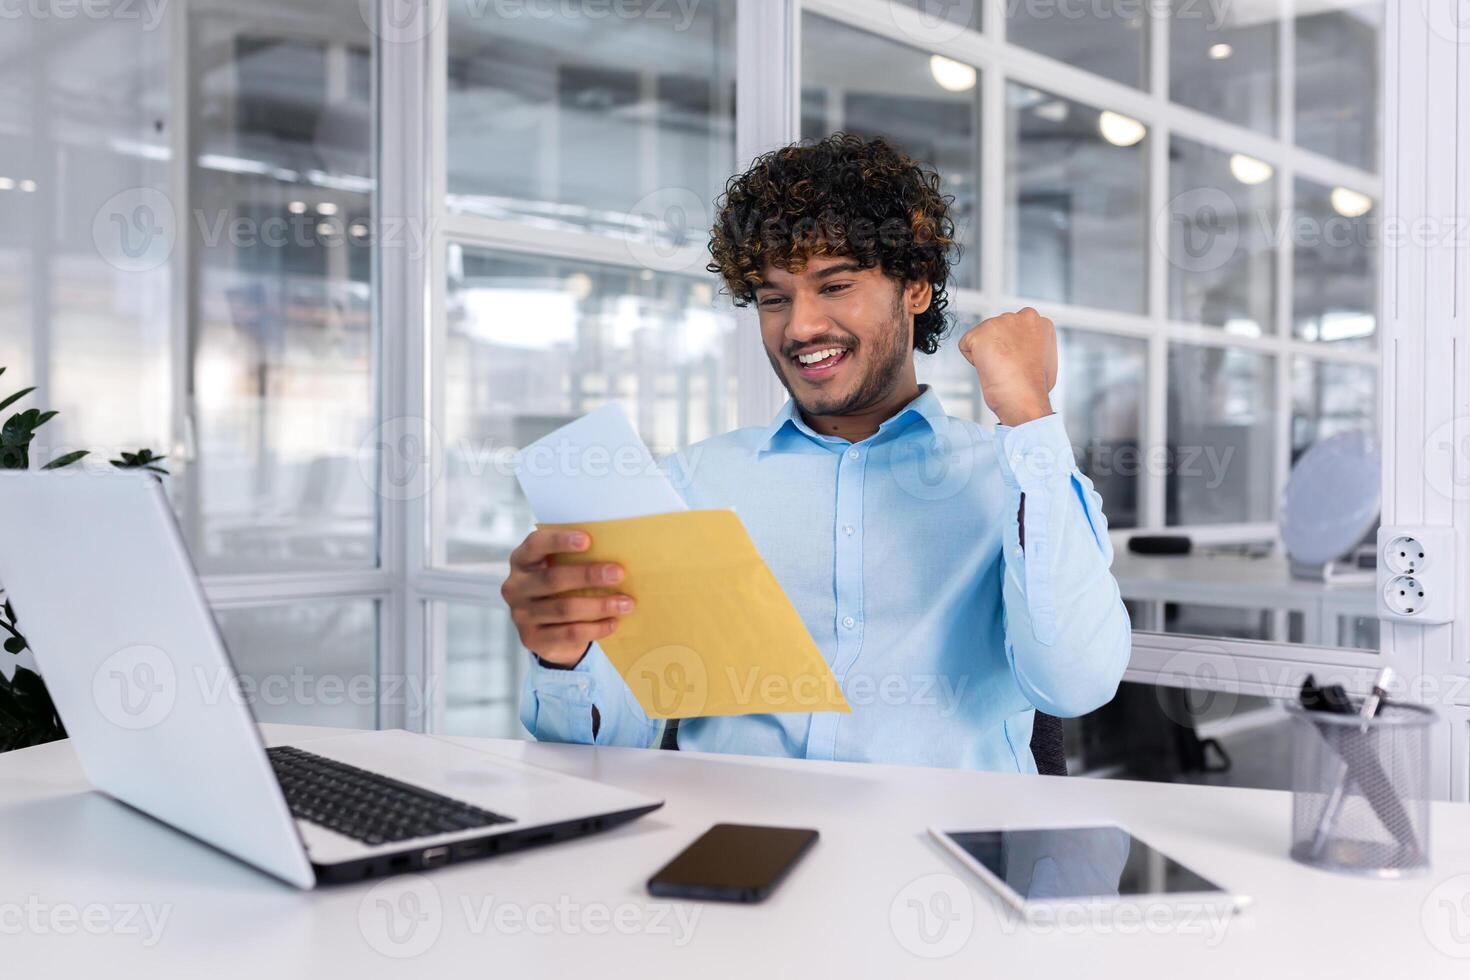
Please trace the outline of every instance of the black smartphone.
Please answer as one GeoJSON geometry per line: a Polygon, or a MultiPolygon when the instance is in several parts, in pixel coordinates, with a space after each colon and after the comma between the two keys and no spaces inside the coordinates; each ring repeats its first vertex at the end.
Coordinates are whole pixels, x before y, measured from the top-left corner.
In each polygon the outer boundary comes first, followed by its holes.
{"type": "Polygon", "coordinates": [[[648,891],[655,896],[753,903],[764,900],[819,837],[816,830],[721,823],[713,826],[648,881],[648,891]]]}

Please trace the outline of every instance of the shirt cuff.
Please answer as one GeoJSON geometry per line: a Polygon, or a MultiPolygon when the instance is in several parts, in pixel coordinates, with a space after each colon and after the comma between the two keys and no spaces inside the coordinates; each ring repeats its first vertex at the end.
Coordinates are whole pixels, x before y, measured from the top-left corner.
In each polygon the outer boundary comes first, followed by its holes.
{"type": "Polygon", "coordinates": [[[1052,487],[1071,476],[1076,470],[1074,455],[1061,415],[1055,413],[1014,427],[997,425],[997,455],[1003,482],[1012,489],[1022,491],[1052,487]]]}
{"type": "Polygon", "coordinates": [[[524,681],[522,721],[535,738],[593,744],[592,711],[595,694],[595,685],[590,663],[593,651],[589,651],[575,668],[564,669],[543,665],[534,654],[527,654],[530,660],[524,681]]]}

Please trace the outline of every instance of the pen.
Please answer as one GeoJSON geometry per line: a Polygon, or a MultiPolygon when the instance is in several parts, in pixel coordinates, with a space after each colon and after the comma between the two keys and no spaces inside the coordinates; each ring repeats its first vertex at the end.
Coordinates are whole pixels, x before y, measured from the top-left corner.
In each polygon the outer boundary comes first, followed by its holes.
{"type": "MultiPolygon", "coordinates": [[[[1325,846],[1333,824],[1343,803],[1350,780],[1351,772],[1350,766],[1345,765],[1343,772],[1329,798],[1314,835],[1310,852],[1313,857],[1317,857],[1325,846]]],[[[1368,721],[1374,717],[1387,694],[1387,689],[1393,678],[1392,669],[1384,668],[1380,673],[1371,691],[1364,700],[1358,715],[1363,720],[1358,730],[1365,734],[1368,730],[1368,721]]]]}

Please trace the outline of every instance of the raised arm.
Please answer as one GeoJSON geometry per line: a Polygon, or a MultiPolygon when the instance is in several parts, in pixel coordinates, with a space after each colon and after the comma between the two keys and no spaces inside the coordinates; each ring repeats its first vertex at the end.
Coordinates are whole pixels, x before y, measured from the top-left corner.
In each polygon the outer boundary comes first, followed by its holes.
{"type": "Polygon", "coordinates": [[[1008,493],[1003,586],[1007,656],[1021,689],[1034,706],[1057,716],[1077,716],[1111,700],[1128,662],[1132,630],[1109,568],[1112,552],[1100,499],[1089,482],[1077,469],[1062,421],[1051,409],[1049,394],[1057,378],[1056,336],[1053,323],[1029,307],[983,321],[960,338],[959,349],[975,368],[986,402],[1001,422],[995,444],[1008,493]]]}

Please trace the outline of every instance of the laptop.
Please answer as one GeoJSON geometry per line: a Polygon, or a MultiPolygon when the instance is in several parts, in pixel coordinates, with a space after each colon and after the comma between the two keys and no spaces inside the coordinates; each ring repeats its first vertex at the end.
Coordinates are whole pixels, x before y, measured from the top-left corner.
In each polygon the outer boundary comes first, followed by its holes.
{"type": "MultiPolygon", "coordinates": [[[[147,473],[0,472],[0,577],[89,782],[114,798],[299,888],[430,868],[606,830],[656,810],[663,802],[616,787],[551,772],[437,737],[394,730],[344,734],[266,749],[212,615],[161,483],[147,473]]],[[[299,662],[310,672],[313,651],[302,649],[299,662]]]]}

